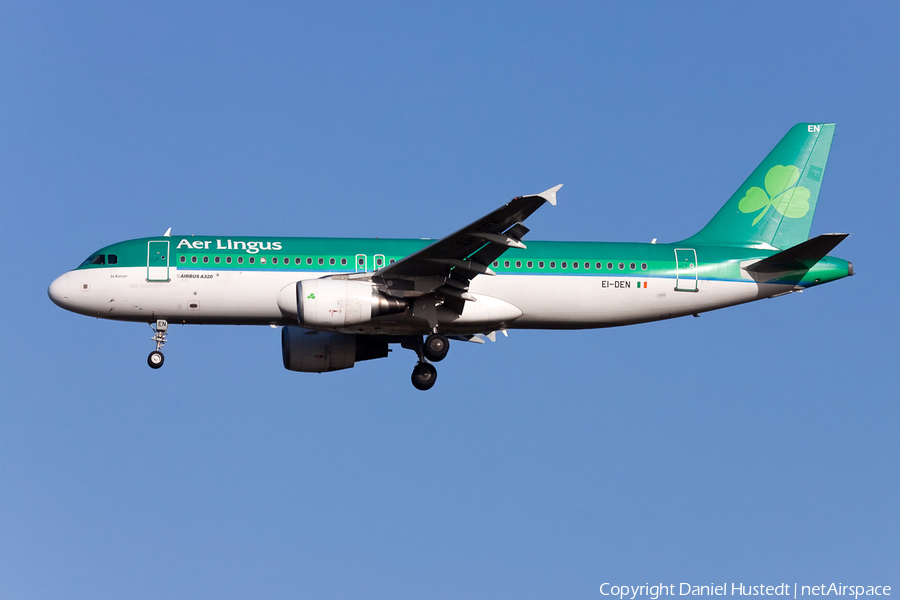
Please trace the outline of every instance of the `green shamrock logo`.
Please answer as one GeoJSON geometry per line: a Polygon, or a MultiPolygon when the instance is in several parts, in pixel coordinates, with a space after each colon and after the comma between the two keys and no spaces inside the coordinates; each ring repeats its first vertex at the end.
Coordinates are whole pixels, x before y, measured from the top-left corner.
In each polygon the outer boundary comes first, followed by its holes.
{"type": "Polygon", "coordinates": [[[307,299],[311,299],[313,300],[315,299],[315,295],[314,293],[310,293],[307,297],[307,299]]]}
{"type": "Polygon", "coordinates": [[[810,191],[805,187],[796,185],[800,176],[800,172],[798,168],[792,165],[776,165],[769,170],[765,178],[765,190],[758,187],[751,187],[740,202],[738,207],[741,212],[748,213],[759,211],[751,226],[755,226],[767,212],[770,205],[777,211],[787,218],[799,218],[805,216],[809,210],[810,191]]]}

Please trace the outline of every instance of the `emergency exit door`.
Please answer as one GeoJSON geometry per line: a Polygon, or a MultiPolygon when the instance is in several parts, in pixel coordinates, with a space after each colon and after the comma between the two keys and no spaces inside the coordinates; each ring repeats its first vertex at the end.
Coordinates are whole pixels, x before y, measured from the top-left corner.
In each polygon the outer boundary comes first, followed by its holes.
{"type": "Polygon", "coordinates": [[[367,272],[368,270],[367,266],[368,264],[367,256],[364,254],[357,254],[355,258],[355,272],[367,272]]]}

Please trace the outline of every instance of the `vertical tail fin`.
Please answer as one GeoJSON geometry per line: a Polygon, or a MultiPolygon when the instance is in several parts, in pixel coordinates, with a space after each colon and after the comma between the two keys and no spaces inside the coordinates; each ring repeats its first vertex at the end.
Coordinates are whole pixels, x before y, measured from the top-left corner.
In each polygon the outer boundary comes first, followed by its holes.
{"type": "Polygon", "coordinates": [[[818,124],[802,123],[794,126],[790,130],[706,226],[698,233],[683,242],[695,245],[729,245],[786,248],[807,241],[835,128],[835,124],[818,124]]]}

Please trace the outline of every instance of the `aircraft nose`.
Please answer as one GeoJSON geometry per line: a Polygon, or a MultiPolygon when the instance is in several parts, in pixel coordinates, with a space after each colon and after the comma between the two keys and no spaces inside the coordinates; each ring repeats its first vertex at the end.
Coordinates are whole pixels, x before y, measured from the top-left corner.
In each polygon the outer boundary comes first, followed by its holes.
{"type": "Polygon", "coordinates": [[[55,304],[65,309],[69,303],[68,299],[70,286],[68,274],[63,274],[54,280],[50,285],[48,289],[48,295],[55,304]]]}

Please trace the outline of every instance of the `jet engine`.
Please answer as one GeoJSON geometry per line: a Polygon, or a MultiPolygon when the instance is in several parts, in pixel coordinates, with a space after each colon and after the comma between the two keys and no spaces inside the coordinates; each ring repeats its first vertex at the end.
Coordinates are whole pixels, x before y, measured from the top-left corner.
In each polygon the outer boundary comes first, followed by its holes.
{"type": "Polygon", "coordinates": [[[284,367],[289,370],[301,372],[329,372],[353,367],[355,362],[387,357],[389,351],[387,342],[361,335],[314,331],[292,326],[287,326],[282,329],[282,350],[284,367]]]}
{"type": "Polygon", "coordinates": [[[407,307],[404,301],[379,292],[375,286],[368,282],[337,279],[316,279],[297,282],[283,289],[278,298],[278,305],[284,314],[297,318],[298,324],[315,329],[338,329],[366,322],[377,316],[404,312],[407,307]]]}

